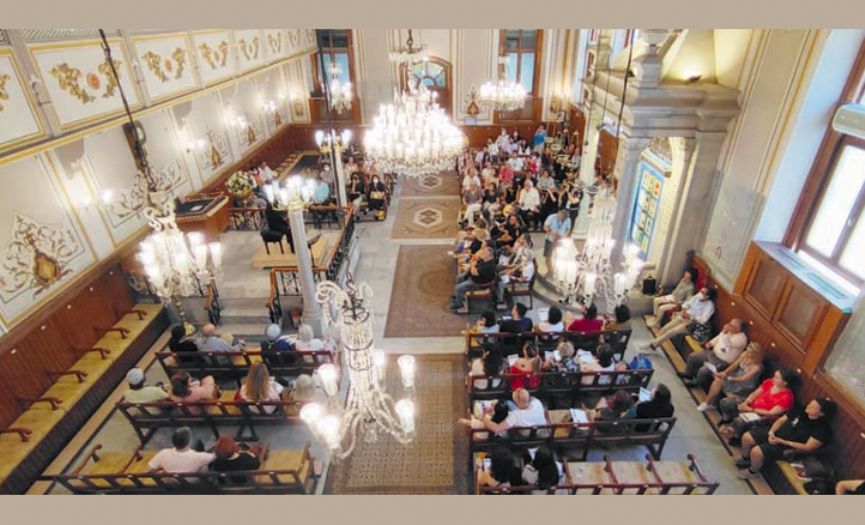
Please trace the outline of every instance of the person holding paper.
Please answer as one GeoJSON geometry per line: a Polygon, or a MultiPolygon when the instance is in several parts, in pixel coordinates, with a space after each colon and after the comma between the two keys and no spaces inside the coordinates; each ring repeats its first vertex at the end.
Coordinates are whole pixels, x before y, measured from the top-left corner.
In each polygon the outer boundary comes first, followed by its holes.
{"type": "Polygon", "coordinates": [[[724,326],[721,332],[714,338],[705,344],[705,350],[692,353],[688,358],[684,371],[676,374],[685,379],[686,386],[690,387],[707,385],[711,381],[713,373],[721,372],[737,359],[748,343],[748,338],[746,333],[747,325],[742,319],[734,318],[724,326]]]}
{"type": "Polygon", "coordinates": [[[742,402],[737,404],[731,399],[723,399],[719,406],[723,421],[731,424],[721,428],[722,433],[732,436],[728,442],[732,445],[737,446],[742,435],[754,426],[766,425],[774,419],[789,410],[794,405],[794,397],[791,387],[798,377],[796,373],[784,367],[776,371],[771,379],[766,380],[742,402]]]}
{"type": "Polygon", "coordinates": [[[698,410],[702,412],[715,406],[715,401],[723,394],[728,403],[738,405],[756,388],[763,369],[762,362],[762,350],[759,344],[755,342],[751,342],[743,353],[723,371],[713,373],[714,379],[710,387],[705,401],[698,406],[698,410]]]}
{"type": "Polygon", "coordinates": [[[717,295],[717,289],[704,287],[700,291],[683,304],[682,310],[676,313],[668,324],[661,329],[656,338],[646,344],[640,346],[640,351],[655,350],[664,342],[678,335],[686,333],[692,324],[707,325],[715,311],[714,300],[717,295]]]}

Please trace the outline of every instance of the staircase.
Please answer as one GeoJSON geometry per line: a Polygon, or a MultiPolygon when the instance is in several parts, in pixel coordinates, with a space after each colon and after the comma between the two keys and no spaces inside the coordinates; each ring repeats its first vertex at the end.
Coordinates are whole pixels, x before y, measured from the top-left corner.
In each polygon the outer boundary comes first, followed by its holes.
{"type": "MultiPolygon", "coordinates": [[[[267,298],[237,298],[219,297],[222,305],[221,318],[219,328],[220,332],[232,334],[250,343],[257,343],[265,339],[264,332],[270,321],[266,304],[267,298]]],[[[284,330],[290,323],[283,326],[284,330]]]]}

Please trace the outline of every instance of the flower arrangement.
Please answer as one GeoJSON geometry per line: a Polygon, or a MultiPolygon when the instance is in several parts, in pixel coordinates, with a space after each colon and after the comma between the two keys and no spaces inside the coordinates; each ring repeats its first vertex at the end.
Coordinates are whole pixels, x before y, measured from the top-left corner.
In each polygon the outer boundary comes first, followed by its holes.
{"type": "Polygon", "coordinates": [[[253,189],[253,185],[246,173],[240,170],[231,175],[228,179],[226,185],[229,192],[236,197],[244,198],[250,195],[253,189]]]}

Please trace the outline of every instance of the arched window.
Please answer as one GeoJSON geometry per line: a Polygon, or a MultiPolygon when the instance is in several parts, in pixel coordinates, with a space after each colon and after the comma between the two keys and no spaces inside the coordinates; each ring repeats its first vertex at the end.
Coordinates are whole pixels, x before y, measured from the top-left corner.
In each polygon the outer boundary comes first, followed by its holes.
{"type": "MultiPolygon", "coordinates": [[[[425,60],[412,64],[410,70],[412,80],[418,80],[424,84],[429,90],[438,94],[438,101],[440,106],[449,114],[451,113],[451,67],[450,63],[442,59],[430,56],[425,60]]],[[[406,71],[409,66],[404,63],[401,68],[401,76],[403,87],[405,88],[406,71]]]]}

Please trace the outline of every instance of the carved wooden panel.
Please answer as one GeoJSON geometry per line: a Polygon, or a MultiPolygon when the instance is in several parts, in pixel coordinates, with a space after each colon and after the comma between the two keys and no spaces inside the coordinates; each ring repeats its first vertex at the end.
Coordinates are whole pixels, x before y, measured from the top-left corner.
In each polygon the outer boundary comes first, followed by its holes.
{"type": "Polygon", "coordinates": [[[801,348],[805,348],[809,343],[812,335],[819,327],[825,307],[825,301],[805,287],[790,278],[778,304],[776,314],[773,320],[781,331],[793,339],[801,348]]]}
{"type": "Polygon", "coordinates": [[[785,275],[780,267],[767,258],[759,258],[755,263],[752,269],[748,287],[745,292],[746,299],[766,316],[771,318],[781,292],[785,283],[785,275]]]}

